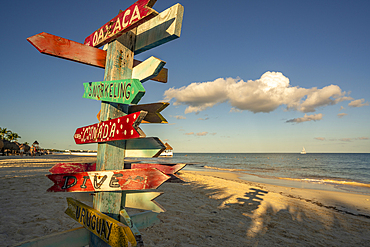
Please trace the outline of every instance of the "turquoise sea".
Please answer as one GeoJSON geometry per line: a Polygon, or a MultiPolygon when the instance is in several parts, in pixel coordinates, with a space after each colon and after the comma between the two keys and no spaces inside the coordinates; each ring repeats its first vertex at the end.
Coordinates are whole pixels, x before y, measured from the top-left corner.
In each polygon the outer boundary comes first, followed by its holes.
{"type": "Polygon", "coordinates": [[[226,170],[232,172],[236,172],[242,175],[241,178],[251,181],[281,185],[317,189],[326,189],[344,191],[365,194],[370,194],[370,153],[308,153],[304,155],[291,153],[175,153],[173,157],[168,157],[151,159],[147,159],[148,162],[187,163],[186,169],[226,170]]]}

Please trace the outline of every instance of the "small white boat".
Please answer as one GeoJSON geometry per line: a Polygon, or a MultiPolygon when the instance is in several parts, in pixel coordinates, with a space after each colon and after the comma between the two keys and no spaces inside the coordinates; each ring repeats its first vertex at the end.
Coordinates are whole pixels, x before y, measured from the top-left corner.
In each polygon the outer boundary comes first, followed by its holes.
{"type": "Polygon", "coordinates": [[[306,151],[304,147],[303,148],[301,152],[301,154],[306,154],[306,151]]]}
{"type": "Polygon", "coordinates": [[[160,157],[173,157],[173,150],[172,152],[173,148],[167,143],[165,143],[166,148],[160,155],[160,157]]]}

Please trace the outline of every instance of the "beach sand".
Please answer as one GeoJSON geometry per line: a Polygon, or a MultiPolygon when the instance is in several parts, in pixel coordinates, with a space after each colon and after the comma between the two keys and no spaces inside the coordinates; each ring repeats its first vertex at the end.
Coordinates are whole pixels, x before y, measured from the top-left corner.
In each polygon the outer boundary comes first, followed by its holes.
{"type": "MultiPolygon", "coordinates": [[[[158,215],[162,223],[141,230],[145,246],[342,246],[368,246],[370,238],[370,196],[332,191],[295,188],[246,181],[239,179],[237,174],[228,172],[183,170],[179,174],[187,183],[165,183],[157,190],[165,193],[156,199],[167,211],[158,215]]],[[[0,246],[11,246],[27,240],[79,227],[80,225],[64,213],[67,206],[66,197],[73,197],[89,205],[90,198],[77,193],[51,193],[45,192],[53,183],[44,176],[53,165],[60,162],[94,162],[97,157],[88,157],[68,155],[51,155],[33,158],[27,157],[0,157],[0,196],[1,200],[0,227],[0,246]]]]}

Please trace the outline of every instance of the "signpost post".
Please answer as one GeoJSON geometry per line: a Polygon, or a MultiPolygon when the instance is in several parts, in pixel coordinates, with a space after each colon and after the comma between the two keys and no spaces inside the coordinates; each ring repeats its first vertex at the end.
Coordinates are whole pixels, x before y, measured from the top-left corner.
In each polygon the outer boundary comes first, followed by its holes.
{"type": "MultiPolygon", "coordinates": [[[[165,62],[153,56],[143,62],[134,60],[134,54],[138,54],[177,38],[180,36],[184,8],[177,4],[158,14],[152,7],[157,0],[139,0],[88,36],[83,44],[45,33],[35,35],[26,39],[42,53],[98,67],[105,68],[104,81],[84,83],[84,98],[101,100],[101,109],[98,115],[100,123],[76,129],[74,137],[77,144],[98,142],[98,149],[96,165],[75,163],[71,165],[60,164],[50,170],[53,174],[47,176],[55,183],[48,191],[58,192],[83,191],[94,192],[93,209],[69,197],[66,213],[90,231],[90,246],[144,246],[139,229],[146,227],[158,221],[156,214],[165,210],[153,200],[162,193],[156,192],[143,192],[139,190],[156,188],[185,165],[180,163],[171,167],[161,164],[125,164],[125,157],[157,157],[167,147],[156,137],[145,137],[144,133],[138,126],[141,122],[150,123],[168,123],[160,113],[169,103],[159,103],[139,105],[128,105],[138,103],[145,92],[142,83],[148,80],[167,82],[167,70],[163,68],[165,62]],[[131,216],[125,211],[126,206],[150,211],[131,216]],[[97,48],[107,43],[106,51],[97,48]]],[[[60,236],[67,237],[69,233],[60,236]]]]}

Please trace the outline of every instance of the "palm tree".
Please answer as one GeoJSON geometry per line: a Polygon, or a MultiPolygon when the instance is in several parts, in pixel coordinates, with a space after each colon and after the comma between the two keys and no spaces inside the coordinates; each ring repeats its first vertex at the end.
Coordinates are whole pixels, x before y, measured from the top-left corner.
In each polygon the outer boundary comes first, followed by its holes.
{"type": "Polygon", "coordinates": [[[17,141],[18,138],[20,138],[22,137],[17,134],[18,133],[12,132],[10,130],[10,134],[7,134],[8,140],[11,141],[17,141]]]}
{"type": "Polygon", "coordinates": [[[1,139],[5,139],[6,140],[8,135],[12,132],[9,130],[6,129],[8,128],[1,128],[0,126],[0,133],[1,139]]]}

